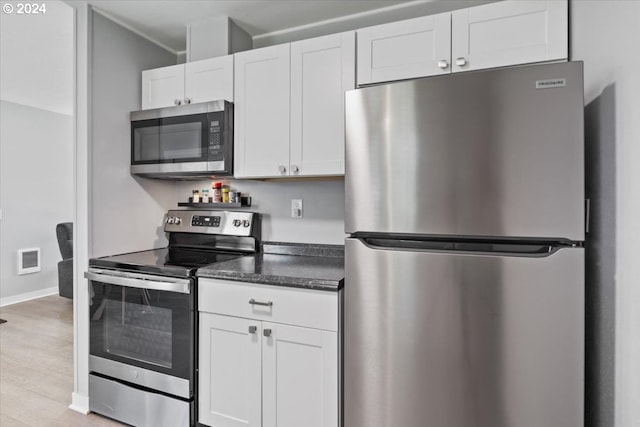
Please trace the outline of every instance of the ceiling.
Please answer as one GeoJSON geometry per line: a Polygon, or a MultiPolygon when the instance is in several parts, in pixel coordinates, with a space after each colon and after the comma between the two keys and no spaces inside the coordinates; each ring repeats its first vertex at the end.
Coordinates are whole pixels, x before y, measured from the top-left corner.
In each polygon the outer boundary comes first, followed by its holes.
{"type": "MultiPolygon", "coordinates": [[[[367,26],[466,7],[497,0],[400,0],[392,1],[362,0],[263,0],[251,1],[235,0],[231,1],[211,0],[156,1],[142,0],[87,0],[96,10],[142,34],[175,53],[182,52],[186,50],[186,25],[207,19],[228,16],[254,38],[255,47],[367,26]]],[[[82,2],[66,1],[74,7],[82,2]]]]}

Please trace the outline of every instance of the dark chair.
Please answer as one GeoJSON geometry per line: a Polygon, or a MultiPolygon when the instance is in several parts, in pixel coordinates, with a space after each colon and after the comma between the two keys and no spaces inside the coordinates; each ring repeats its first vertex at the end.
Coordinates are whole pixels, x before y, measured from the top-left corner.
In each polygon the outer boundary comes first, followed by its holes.
{"type": "Polygon", "coordinates": [[[58,264],[58,273],[59,295],[68,298],[73,298],[73,224],[69,222],[57,224],[56,229],[57,238],[62,258],[62,260],[58,264]]]}

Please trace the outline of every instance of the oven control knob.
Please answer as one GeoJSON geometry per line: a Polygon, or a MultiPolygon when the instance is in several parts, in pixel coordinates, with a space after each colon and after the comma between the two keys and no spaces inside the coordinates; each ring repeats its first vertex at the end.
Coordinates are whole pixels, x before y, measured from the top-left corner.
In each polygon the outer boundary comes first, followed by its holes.
{"type": "Polygon", "coordinates": [[[242,225],[242,221],[239,219],[234,219],[233,221],[233,225],[236,227],[240,227],[242,225]]]}
{"type": "Polygon", "coordinates": [[[174,224],[174,217],[168,217],[166,221],[167,224],[174,224]]]}
{"type": "Polygon", "coordinates": [[[243,225],[245,228],[250,226],[250,220],[243,220],[243,225]]]}
{"type": "Polygon", "coordinates": [[[174,217],[174,224],[179,225],[182,223],[182,219],[179,217],[174,217]]]}

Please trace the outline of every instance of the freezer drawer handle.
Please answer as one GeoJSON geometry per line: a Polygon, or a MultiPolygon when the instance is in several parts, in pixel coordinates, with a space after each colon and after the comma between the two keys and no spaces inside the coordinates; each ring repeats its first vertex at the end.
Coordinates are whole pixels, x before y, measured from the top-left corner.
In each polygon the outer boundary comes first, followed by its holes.
{"type": "Polygon", "coordinates": [[[273,306],[273,302],[271,301],[265,302],[257,301],[253,298],[249,300],[249,304],[254,305],[265,306],[269,307],[273,306]]]}

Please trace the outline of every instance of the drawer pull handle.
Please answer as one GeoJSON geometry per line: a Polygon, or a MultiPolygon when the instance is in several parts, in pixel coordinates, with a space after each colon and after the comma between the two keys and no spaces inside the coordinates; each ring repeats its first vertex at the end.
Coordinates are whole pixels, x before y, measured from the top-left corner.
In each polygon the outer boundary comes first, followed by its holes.
{"type": "Polygon", "coordinates": [[[254,305],[265,306],[269,307],[273,306],[273,302],[271,301],[265,302],[257,301],[253,298],[249,300],[249,304],[254,305]]]}
{"type": "Polygon", "coordinates": [[[255,334],[257,330],[257,327],[255,326],[249,326],[248,331],[251,334],[255,334]]]}
{"type": "Polygon", "coordinates": [[[264,329],[263,331],[263,335],[266,337],[270,337],[272,333],[272,330],[270,329],[264,329]]]}

